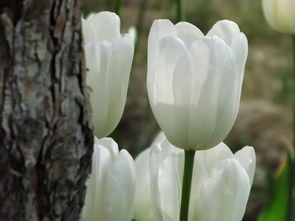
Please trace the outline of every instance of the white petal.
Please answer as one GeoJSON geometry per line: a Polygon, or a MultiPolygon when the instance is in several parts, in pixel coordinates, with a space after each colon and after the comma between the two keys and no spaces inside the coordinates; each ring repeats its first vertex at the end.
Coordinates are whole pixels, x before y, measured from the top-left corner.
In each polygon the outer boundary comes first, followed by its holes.
{"type": "Polygon", "coordinates": [[[136,173],[136,187],[134,207],[133,218],[137,220],[146,221],[154,221],[155,219],[153,212],[152,202],[151,195],[150,172],[149,158],[150,154],[150,148],[148,148],[138,155],[139,156],[135,159],[136,173]]]}
{"type": "Polygon", "coordinates": [[[198,77],[194,80],[193,89],[192,105],[190,106],[189,123],[190,121],[188,139],[189,147],[193,149],[206,149],[207,147],[203,146],[203,142],[204,144],[208,138],[212,133],[216,123],[216,119],[218,86],[218,82],[219,74],[216,67],[218,67],[216,63],[218,58],[215,58],[214,44],[213,39],[205,38],[201,40],[196,42],[192,46],[190,50],[192,60],[198,62],[192,62],[193,66],[193,70],[196,76],[198,77]]]}
{"type": "Polygon", "coordinates": [[[223,161],[213,174],[212,179],[202,180],[202,186],[199,192],[199,197],[196,202],[196,206],[194,216],[194,220],[203,221],[241,221],[244,214],[248,198],[250,191],[250,181],[248,176],[246,172],[242,166],[234,160],[227,160],[223,161]]]}
{"type": "MultiPolygon", "coordinates": [[[[122,116],[125,105],[127,93],[129,79],[133,57],[134,50],[134,46],[132,41],[129,35],[126,36],[114,42],[112,46],[112,52],[108,69],[107,75],[108,75],[106,83],[109,86],[107,87],[108,93],[107,101],[108,103],[108,114],[105,125],[104,130],[104,136],[108,135],[112,132],[119,122],[122,116]]],[[[101,113],[93,113],[98,115],[101,113]]]]}
{"type": "Polygon", "coordinates": [[[133,42],[134,44],[137,40],[137,32],[136,27],[132,26],[128,29],[128,34],[129,34],[131,39],[133,42]]]}
{"type": "Polygon", "coordinates": [[[94,144],[94,152],[92,158],[92,171],[88,180],[87,181],[87,187],[85,203],[82,214],[82,221],[96,221],[100,216],[103,220],[105,217],[105,201],[107,193],[105,191],[106,186],[105,182],[107,174],[108,167],[110,166],[111,160],[111,155],[109,151],[105,147],[94,144]]]}
{"type": "MultiPolygon", "coordinates": [[[[224,86],[224,82],[228,79],[233,76],[234,70],[230,69],[233,64],[231,57],[231,50],[219,37],[206,38],[203,39],[203,43],[197,42],[192,45],[192,49],[194,49],[194,44],[202,45],[191,51],[192,60],[195,60],[202,56],[199,51],[206,51],[204,44],[208,47],[206,57],[205,59],[209,59],[211,65],[205,66],[202,66],[207,63],[195,63],[196,65],[201,64],[201,67],[195,66],[195,71],[201,70],[200,76],[205,74],[206,78],[201,77],[202,84],[201,87],[201,91],[195,86],[196,90],[193,94],[199,93],[198,101],[197,105],[191,105],[190,116],[190,129],[189,140],[190,148],[207,149],[214,146],[221,141],[220,137],[215,137],[214,134],[215,127],[218,126],[217,123],[218,116],[220,109],[226,107],[223,105],[219,106],[221,99],[227,91],[225,89],[235,88],[235,81],[228,86],[224,86]],[[206,73],[201,72],[203,67],[208,72],[206,73]]],[[[229,133],[228,128],[225,128],[223,135],[229,133]]],[[[229,85],[227,81],[225,85],[229,85]]]]}
{"type": "Polygon", "coordinates": [[[217,36],[224,40],[230,47],[232,40],[236,35],[240,34],[240,30],[237,24],[232,21],[226,20],[221,20],[214,24],[207,34],[208,37],[217,36]]]}
{"type": "Polygon", "coordinates": [[[93,122],[95,129],[95,135],[100,138],[109,135],[117,125],[122,115],[125,105],[129,78],[133,56],[134,46],[128,34],[126,36],[116,41],[111,44],[107,42],[93,44],[92,42],[85,45],[86,65],[89,71],[87,78],[87,82],[91,89],[90,96],[93,112],[93,122]]]}
{"type": "Polygon", "coordinates": [[[236,159],[244,168],[248,174],[248,175],[250,179],[250,184],[252,185],[253,180],[255,171],[256,163],[256,157],[254,148],[249,146],[247,146],[240,150],[234,154],[234,159],[236,159]]]}
{"type": "MultiPolygon", "coordinates": [[[[150,163],[149,161],[150,169],[151,191],[152,195],[151,195],[153,203],[153,209],[155,217],[155,220],[163,220],[163,213],[161,208],[162,202],[160,194],[159,184],[158,179],[162,179],[159,175],[159,170],[160,166],[165,159],[170,156],[178,156],[179,154],[183,154],[183,150],[173,147],[166,139],[160,144],[158,143],[154,145],[150,148],[150,163]]],[[[175,158],[172,157],[168,162],[173,159],[175,158]]],[[[165,166],[167,164],[164,164],[164,168],[165,166]]],[[[161,174],[163,173],[162,171],[161,174]]]]}
{"type": "Polygon", "coordinates": [[[215,141],[214,145],[219,141],[224,139],[228,134],[232,128],[236,119],[239,107],[241,91],[241,84],[240,77],[234,70],[234,65],[232,57],[224,67],[223,72],[225,74],[220,81],[220,85],[225,85],[219,89],[218,104],[217,112],[216,125],[213,133],[210,140],[215,141]],[[227,85],[230,81],[231,86],[227,85]]]}
{"type": "Polygon", "coordinates": [[[294,15],[295,7],[295,2],[291,0],[263,0],[262,3],[264,13],[267,21],[273,29],[274,29],[281,32],[288,33],[295,33],[295,13],[294,15]]]}
{"type": "Polygon", "coordinates": [[[177,155],[173,154],[168,156],[160,163],[157,174],[156,178],[156,191],[152,193],[156,199],[155,203],[156,203],[157,208],[161,218],[160,220],[167,221],[179,221],[179,216],[181,197],[182,184],[183,168],[183,158],[184,154],[182,153],[177,155]]]}
{"type": "Polygon", "coordinates": [[[148,71],[155,68],[152,67],[158,62],[159,54],[159,43],[162,38],[169,36],[176,36],[176,31],[174,25],[169,20],[165,19],[160,19],[154,21],[151,27],[148,39],[148,71]]]}
{"type": "Polygon", "coordinates": [[[212,53],[210,47],[210,46],[205,42],[209,40],[207,38],[203,38],[199,40],[198,40],[192,44],[191,49],[190,47],[189,52],[192,62],[192,70],[194,74],[193,76],[194,78],[192,81],[192,87],[193,93],[191,99],[191,104],[193,105],[197,105],[198,103],[199,97],[201,94],[201,90],[203,86],[203,85],[208,77],[208,75],[212,53]]]}
{"type": "Polygon", "coordinates": [[[245,66],[248,54],[248,43],[247,38],[244,33],[240,33],[240,34],[233,38],[232,44],[231,47],[233,51],[233,55],[235,59],[236,67],[237,74],[240,76],[240,84],[242,84],[242,80],[243,80],[245,66]]]}
{"type": "Polygon", "coordinates": [[[286,33],[291,33],[295,34],[295,12],[294,14],[295,8],[295,1],[293,0],[280,0],[278,4],[277,5],[277,9],[278,17],[280,24],[279,24],[286,33]]]}
{"type": "Polygon", "coordinates": [[[244,78],[244,74],[245,66],[248,54],[248,42],[246,36],[242,33],[241,33],[233,39],[231,47],[232,47],[233,55],[235,63],[235,69],[238,83],[236,83],[237,87],[236,95],[237,93],[237,95],[233,102],[236,104],[233,104],[237,107],[234,114],[237,115],[240,100],[242,88],[242,83],[244,78]]]}
{"type": "Polygon", "coordinates": [[[238,113],[239,107],[243,81],[245,64],[247,56],[248,49],[247,40],[244,34],[242,33],[233,38],[232,45],[232,50],[229,54],[228,58],[223,68],[223,74],[219,84],[224,86],[219,89],[218,110],[216,127],[213,134],[216,140],[223,140],[227,135],[231,129],[236,119],[238,113]]]}
{"type": "Polygon", "coordinates": [[[135,188],[135,176],[136,178],[134,162],[132,158],[127,151],[123,150],[117,155],[114,161],[109,170],[107,181],[106,194],[107,200],[106,204],[107,218],[106,220],[111,221],[119,221],[117,220],[126,221],[130,221],[131,219],[133,207],[135,188]]]}
{"type": "Polygon", "coordinates": [[[154,144],[162,143],[166,138],[164,133],[162,132],[164,131],[160,131],[153,141],[151,146],[156,145],[154,144]]]}
{"type": "Polygon", "coordinates": [[[179,147],[184,148],[188,148],[189,120],[189,113],[191,102],[192,92],[192,81],[194,80],[194,76],[192,72],[192,67],[190,57],[187,51],[185,51],[176,64],[175,69],[173,75],[172,84],[172,93],[169,95],[173,96],[173,105],[165,104],[159,105],[159,108],[162,108],[161,119],[165,118],[164,121],[160,123],[161,128],[164,130],[167,137],[170,142],[179,147]]]}
{"type": "Polygon", "coordinates": [[[266,19],[271,26],[276,29],[278,27],[278,23],[276,13],[276,9],[275,9],[277,4],[277,0],[262,0],[262,3],[264,14],[266,18],[266,19]]]}
{"type": "Polygon", "coordinates": [[[222,161],[227,159],[231,159],[233,156],[233,154],[229,148],[225,143],[222,142],[210,149],[201,151],[197,151],[195,155],[195,164],[196,172],[200,166],[201,166],[207,169],[206,170],[207,174],[210,174],[215,167],[222,161]]]}
{"type": "Polygon", "coordinates": [[[181,149],[171,144],[167,138],[165,136],[165,138],[161,144],[160,144],[163,150],[167,151],[167,153],[172,154],[172,153],[175,154],[183,153],[183,149],[181,149]]]}
{"type": "Polygon", "coordinates": [[[112,138],[106,137],[105,138],[99,139],[96,140],[96,145],[102,146],[107,149],[110,153],[112,157],[113,160],[118,153],[119,152],[118,145],[112,138]]]}
{"type": "MultiPolygon", "coordinates": [[[[223,160],[230,159],[234,156],[233,155],[230,149],[223,143],[219,143],[218,145],[210,149],[201,151],[196,151],[194,162],[194,166],[192,182],[191,196],[190,203],[192,210],[200,199],[200,198],[196,196],[199,196],[201,187],[203,185],[202,183],[211,177],[213,172],[223,160]]],[[[190,211],[190,216],[193,216],[194,211],[190,211]]],[[[191,218],[190,220],[195,220],[191,218]]]]}
{"type": "Polygon", "coordinates": [[[92,119],[95,131],[95,135],[100,138],[108,135],[105,130],[109,107],[108,96],[110,77],[108,73],[109,67],[110,65],[112,49],[111,44],[104,42],[102,43],[89,43],[85,45],[85,56],[86,66],[88,70],[87,75],[87,84],[90,88],[90,99],[92,106],[92,110],[93,114],[92,119]]]}
{"type": "MultiPolygon", "coordinates": [[[[169,148],[161,146],[161,144],[154,144],[150,149],[150,159],[149,157],[150,163],[149,161],[150,168],[150,172],[151,180],[154,181],[154,179],[157,175],[158,167],[161,162],[162,161],[171,153],[169,148]]],[[[153,182],[151,185],[153,189],[153,182]]],[[[153,193],[153,190],[152,191],[153,193]]]]}
{"type": "Polygon", "coordinates": [[[182,55],[178,61],[174,70],[173,77],[173,89],[172,87],[173,93],[173,103],[174,105],[179,107],[184,106],[186,107],[186,111],[188,111],[187,108],[191,103],[192,89],[192,82],[194,79],[194,75],[195,75],[192,71],[192,62],[189,54],[186,50],[185,53],[182,55]]]}
{"type": "Polygon", "coordinates": [[[94,42],[95,38],[95,31],[91,25],[90,25],[88,21],[82,18],[82,31],[84,43],[94,42]]]}
{"type": "Polygon", "coordinates": [[[204,37],[204,34],[195,26],[194,25],[187,22],[180,22],[175,25],[175,27],[177,32],[177,36],[184,42],[187,48],[189,48],[191,44],[202,37],[204,37]]]}
{"type": "Polygon", "coordinates": [[[95,40],[98,41],[112,41],[116,40],[120,38],[120,18],[114,13],[106,11],[104,11],[90,17],[89,20],[89,24],[92,26],[96,33],[95,40]]]}
{"type": "Polygon", "coordinates": [[[175,119],[175,109],[173,104],[174,98],[173,90],[174,72],[177,63],[182,55],[187,52],[184,43],[180,39],[173,37],[166,37],[160,41],[160,56],[154,71],[152,72],[148,72],[147,86],[150,103],[154,114],[160,126],[163,130],[168,138],[175,136],[177,131],[179,130],[175,130],[178,124],[178,119],[175,119]]]}
{"type": "Polygon", "coordinates": [[[150,156],[149,160],[150,160],[149,166],[150,164],[151,177],[152,177],[156,176],[159,164],[165,159],[168,155],[175,154],[183,153],[183,150],[178,148],[174,146],[168,141],[166,137],[164,137],[164,140],[160,143],[156,143],[152,145],[149,149],[150,149],[150,156]]]}

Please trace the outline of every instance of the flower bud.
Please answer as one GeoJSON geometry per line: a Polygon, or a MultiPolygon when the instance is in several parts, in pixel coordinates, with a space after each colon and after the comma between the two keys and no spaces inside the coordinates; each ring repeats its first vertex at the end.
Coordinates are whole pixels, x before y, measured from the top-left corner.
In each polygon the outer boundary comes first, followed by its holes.
{"type": "Polygon", "coordinates": [[[274,29],[280,32],[292,34],[295,34],[295,1],[293,0],[263,0],[262,2],[263,6],[263,10],[267,21],[273,29],[274,29]]]}

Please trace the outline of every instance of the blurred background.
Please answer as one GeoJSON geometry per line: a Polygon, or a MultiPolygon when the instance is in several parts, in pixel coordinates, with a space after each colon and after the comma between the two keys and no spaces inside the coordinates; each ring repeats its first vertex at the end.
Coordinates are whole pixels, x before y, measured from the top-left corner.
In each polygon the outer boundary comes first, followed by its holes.
{"type": "MultiPolygon", "coordinates": [[[[255,147],[257,155],[257,169],[244,221],[253,221],[258,220],[258,216],[268,205],[274,195],[274,187],[279,184],[273,180],[280,175],[280,170],[286,161],[287,155],[287,149],[291,147],[292,126],[291,91],[292,86],[291,40],[290,36],[276,33],[267,25],[263,15],[261,1],[257,0],[185,0],[184,3],[187,21],[194,24],[206,33],[217,20],[227,19],[235,21],[248,38],[249,44],[249,54],[246,67],[241,103],[238,117],[234,127],[225,142],[234,152],[247,144],[255,147]]],[[[149,146],[154,137],[158,133],[159,128],[151,112],[148,101],[146,89],[147,57],[147,41],[149,30],[154,19],[165,18],[176,21],[176,0],[122,0],[121,13],[121,31],[126,33],[131,26],[136,27],[137,33],[136,49],[131,74],[126,107],[121,122],[111,136],[118,142],[119,146],[128,149],[135,156],[141,151],[149,146]]],[[[82,10],[84,17],[91,12],[97,12],[105,10],[114,11],[115,7],[115,0],[82,0],[82,10]]],[[[282,206],[281,210],[287,209],[282,206]]]]}

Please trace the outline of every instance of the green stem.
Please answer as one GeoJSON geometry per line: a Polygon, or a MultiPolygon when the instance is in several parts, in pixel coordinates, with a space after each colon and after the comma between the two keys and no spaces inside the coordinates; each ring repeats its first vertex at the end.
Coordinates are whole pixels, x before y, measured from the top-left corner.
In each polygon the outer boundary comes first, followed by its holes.
{"type": "Polygon", "coordinates": [[[289,155],[290,171],[289,177],[290,181],[289,199],[288,216],[288,221],[294,221],[295,219],[295,35],[292,36],[293,50],[293,56],[292,60],[293,62],[293,66],[294,70],[293,71],[293,77],[292,94],[293,114],[293,150],[292,148],[289,155]]]}
{"type": "Polygon", "coordinates": [[[190,200],[191,185],[193,170],[194,161],[195,151],[189,151],[185,150],[185,156],[184,171],[183,178],[182,193],[181,200],[180,219],[178,220],[183,221],[188,221],[189,204],[190,200]]]}
{"type": "Polygon", "coordinates": [[[295,35],[292,36],[293,50],[293,60],[292,58],[293,64],[293,91],[292,95],[293,97],[292,96],[293,104],[293,154],[292,152],[293,156],[293,160],[294,159],[295,149],[295,35]]]}
{"type": "Polygon", "coordinates": [[[137,38],[135,45],[135,51],[134,53],[135,55],[138,49],[142,33],[144,22],[144,20],[146,12],[147,4],[148,0],[141,0],[139,4],[139,6],[137,14],[137,20],[136,24],[137,38]]]}
{"type": "Polygon", "coordinates": [[[176,0],[177,6],[177,19],[178,23],[180,21],[184,21],[185,19],[185,15],[184,11],[183,2],[185,0],[176,0]]]}
{"type": "Polygon", "coordinates": [[[121,0],[115,0],[115,13],[119,16],[120,16],[121,4],[121,0]]]}

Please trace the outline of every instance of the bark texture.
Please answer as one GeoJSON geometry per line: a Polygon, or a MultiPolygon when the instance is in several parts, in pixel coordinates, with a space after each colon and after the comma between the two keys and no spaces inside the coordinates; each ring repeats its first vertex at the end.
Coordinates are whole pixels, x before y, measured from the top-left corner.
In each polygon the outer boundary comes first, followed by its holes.
{"type": "Polygon", "coordinates": [[[85,191],[85,182],[90,169],[93,139],[90,123],[89,108],[85,80],[85,71],[83,59],[79,0],[0,0],[0,220],[30,221],[41,220],[78,220],[84,199],[85,191]]]}

